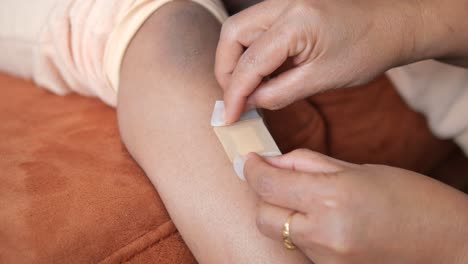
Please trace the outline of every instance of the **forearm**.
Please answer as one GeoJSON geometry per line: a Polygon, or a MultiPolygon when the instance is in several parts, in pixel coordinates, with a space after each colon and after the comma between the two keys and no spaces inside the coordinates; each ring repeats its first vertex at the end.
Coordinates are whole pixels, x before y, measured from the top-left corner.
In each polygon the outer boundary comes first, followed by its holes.
{"type": "Polygon", "coordinates": [[[256,198],[246,185],[235,176],[230,163],[209,124],[211,111],[215,100],[221,98],[222,94],[213,75],[213,66],[220,25],[207,11],[192,3],[178,1],[167,5],[155,13],[137,34],[128,50],[123,63],[118,109],[120,129],[125,143],[132,155],[145,171],[160,194],[172,218],[192,252],[201,263],[304,263],[309,262],[302,253],[287,251],[280,244],[261,235],[255,225],[255,214],[256,198]]]}

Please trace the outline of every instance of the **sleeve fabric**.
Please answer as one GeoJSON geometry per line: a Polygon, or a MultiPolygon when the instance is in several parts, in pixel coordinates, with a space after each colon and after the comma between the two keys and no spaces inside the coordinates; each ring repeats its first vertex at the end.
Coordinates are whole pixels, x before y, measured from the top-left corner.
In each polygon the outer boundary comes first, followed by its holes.
{"type": "MultiPolygon", "coordinates": [[[[5,0],[0,3],[0,70],[25,78],[31,79],[41,86],[61,95],[73,92],[88,96],[95,96],[111,106],[116,106],[120,66],[127,47],[134,35],[150,15],[165,4],[174,0],[39,0],[35,1],[23,0],[5,0]]],[[[192,0],[208,10],[221,22],[228,16],[220,0],[192,0]]]]}
{"type": "Polygon", "coordinates": [[[437,136],[444,139],[454,139],[457,144],[461,147],[466,155],[468,155],[468,69],[457,67],[431,60],[428,60],[390,70],[387,74],[395,85],[397,89],[409,106],[425,115],[427,119],[432,132],[437,136]]]}

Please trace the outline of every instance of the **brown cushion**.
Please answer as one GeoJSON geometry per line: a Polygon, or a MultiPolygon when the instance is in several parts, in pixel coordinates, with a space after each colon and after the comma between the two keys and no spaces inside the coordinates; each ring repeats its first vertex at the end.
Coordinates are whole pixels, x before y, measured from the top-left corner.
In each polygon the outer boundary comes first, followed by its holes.
{"type": "MultiPolygon", "coordinates": [[[[32,262],[37,263],[88,263],[92,262],[117,263],[124,261],[132,263],[196,263],[172,223],[157,193],[142,171],[125,150],[118,133],[115,111],[96,100],[75,95],[61,97],[50,94],[28,82],[0,74],[1,97],[0,103],[0,263],[32,262]]],[[[265,113],[265,118],[282,150],[287,151],[302,147],[313,149],[346,160],[359,163],[381,163],[403,167],[434,175],[459,187],[466,184],[460,177],[449,177],[445,175],[468,175],[467,162],[453,143],[436,139],[429,132],[422,116],[409,110],[384,77],[368,86],[322,94],[295,104],[283,110],[265,113]]]]}
{"type": "Polygon", "coordinates": [[[387,78],[382,77],[368,85],[360,87],[336,90],[318,95],[297,103],[288,109],[266,113],[266,119],[270,124],[272,132],[280,141],[280,145],[283,150],[288,151],[301,146],[317,150],[340,159],[356,163],[372,163],[392,165],[424,173],[428,173],[436,167],[448,154],[456,149],[455,144],[447,140],[439,140],[432,135],[427,126],[424,117],[408,108],[397,93],[387,78]],[[287,121],[287,126],[283,123],[291,114],[299,118],[287,121]],[[294,127],[290,122],[296,122],[294,127]]]}
{"type": "Polygon", "coordinates": [[[0,99],[0,263],[94,263],[99,262],[116,263],[126,260],[137,263],[146,260],[150,263],[193,263],[194,259],[174,227],[157,193],[143,172],[129,155],[119,138],[115,110],[106,106],[97,100],[74,95],[64,97],[56,96],[27,82],[0,74],[0,85],[2,93],[0,99]]]}

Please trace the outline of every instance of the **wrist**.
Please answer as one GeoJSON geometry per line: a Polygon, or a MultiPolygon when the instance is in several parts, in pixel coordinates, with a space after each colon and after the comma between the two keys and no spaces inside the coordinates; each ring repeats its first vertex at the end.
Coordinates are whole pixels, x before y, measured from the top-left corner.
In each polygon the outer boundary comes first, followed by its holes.
{"type": "Polygon", "coordinates": [[[421,0],[419,1],[413,1],[415,6],[414,23],[408,28],[413,32],[413,36],[407,39],[411,42],[406,45],[410,47],[406,57],[406,63],[410,63],[426,59],[463,58],[468,58],[468,23],[466,7],[466,0],[451,0],[447,1],[429,0],[421,0]]]}
{"type": "Polygon", "coordinates": [[[452,261],[447,263],[462,264],[468,263],[468,231],[467,227],[468,219],[468,195],[462,194],[464,197],[461,198],[460,207],[459,209],[461,214],[458,217],[454,216],[453,217],[458,219],[458,224],[454,223],[454,226],[458,226],[458,228],[455,228],[453,236],[454,236],[453,243],[448,243],[453,245],[447,249],[453,248],[453,251],[447,253],[447,259],[452,261]]]}
{"type": "Polygon", "coordinates": [[[383,32],[387,52],[390,57],[390,68],[408,64],[425,59],[428,55],[428,51],[433,51],[428,44],[435,41],[428,38],[430,35],[427,28],[433,28],[426,24],[427,9],[429,9],[429,0],[410,1],[406,0],[399,1],[387,1],[380,4],[384,5],[378,7],[377,17],[381,25],[379,30],[383,32]]]}

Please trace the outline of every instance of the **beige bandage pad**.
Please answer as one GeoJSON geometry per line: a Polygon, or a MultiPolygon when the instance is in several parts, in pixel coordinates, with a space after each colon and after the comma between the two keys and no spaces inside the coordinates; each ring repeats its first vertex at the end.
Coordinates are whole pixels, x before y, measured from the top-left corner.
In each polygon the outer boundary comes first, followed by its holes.
{"type": "Polygon", "coordinates": [[[281,153],[275,142],[265,125],[257,110],[251,110],[243,114],[237,122],[228,126],[225,126],[223,117],[224,107],[224,101],[216,101],[216,102],[212,116],[211,124],[215,132],[231,162],[238,156],[243,156],[251,152],[255,152],[263,156],[272,156],[281,155],[281,153]]]}

